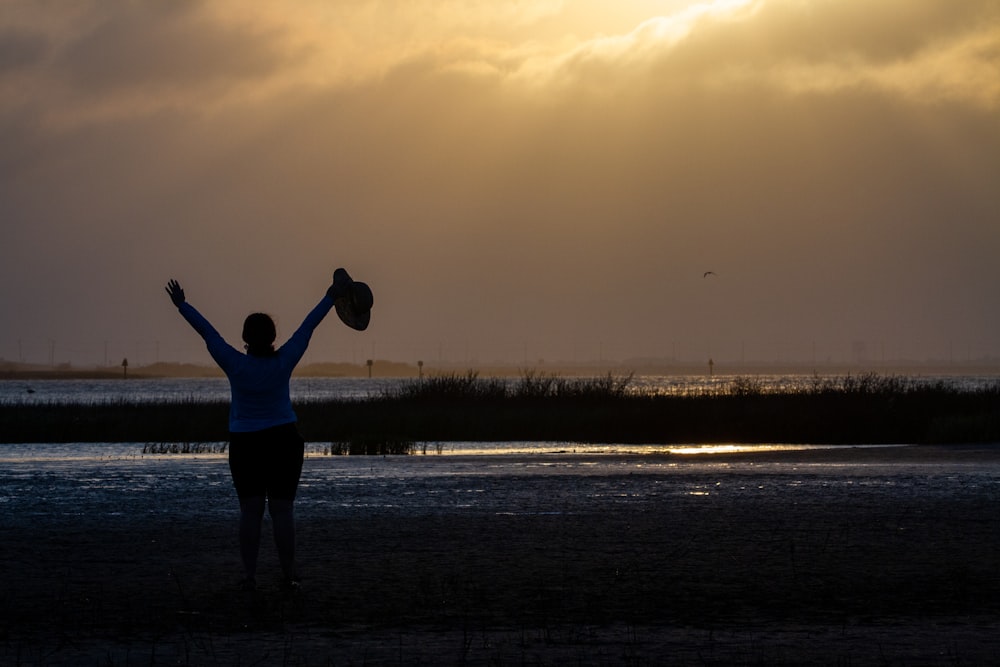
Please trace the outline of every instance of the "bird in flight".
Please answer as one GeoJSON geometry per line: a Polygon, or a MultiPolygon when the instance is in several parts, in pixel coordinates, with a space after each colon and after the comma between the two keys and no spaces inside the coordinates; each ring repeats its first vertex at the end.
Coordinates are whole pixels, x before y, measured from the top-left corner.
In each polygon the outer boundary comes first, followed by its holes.
{"type": "Polygon", "coordinates": [[[711,275],[713,276],[718,275],[713,271],[707,271],[703,273],[703,278],[706,278],[711,275]]]}

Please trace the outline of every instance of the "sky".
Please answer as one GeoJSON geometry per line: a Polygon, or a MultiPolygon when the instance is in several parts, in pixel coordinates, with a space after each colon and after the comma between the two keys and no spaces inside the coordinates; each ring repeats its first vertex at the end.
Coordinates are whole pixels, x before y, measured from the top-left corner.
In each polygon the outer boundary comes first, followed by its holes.
{"type": "Polygon", "coordinates": [[[284,341],[321,297],[338,265],[372,286],[375,302],[369,331],[355,333],[331,317],[317,329],[305,361],[508,362],[527,366],[560,361],[660,359],[733,361],[960,360],[1000,357],[1000,5],[994,0],[619,0],[528,0],[499,3],[479,0],[213,1],[0,0],[0,358],[81,365],[174,361],[211,363],[199,339],[171,306],[162,286],[179,279],[190,301],[235,345],[248,312],[272,313],[284,341]]]}

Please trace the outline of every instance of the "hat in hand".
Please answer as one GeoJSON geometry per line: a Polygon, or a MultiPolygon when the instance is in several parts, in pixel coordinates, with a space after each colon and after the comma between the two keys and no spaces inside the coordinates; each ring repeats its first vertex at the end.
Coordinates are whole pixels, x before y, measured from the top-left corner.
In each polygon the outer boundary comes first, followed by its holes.
{"type": "Polygon", "coordinates": [[[328,294],[333,298],[336,311],[342,322],[353,329],[363,331],[368,327],[370,320],[370,312],[373,305],[373,293],[366,283],[355,281],[351,278],[345,269],[339,268],[333,273],[333,283],[328,294]]]}

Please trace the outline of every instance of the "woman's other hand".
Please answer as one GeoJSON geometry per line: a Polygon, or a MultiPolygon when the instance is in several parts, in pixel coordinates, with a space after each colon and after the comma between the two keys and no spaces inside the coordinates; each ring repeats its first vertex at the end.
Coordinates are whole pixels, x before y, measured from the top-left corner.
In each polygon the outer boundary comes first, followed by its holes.
{"type": "Polygon", "coordinates": [[[338,268],[333,275],[333,281],[327,291],[327,295],[332,299],[336,301],[342,298],[348,298],[350,295],[350,287],[353,282],[348,273],[342,268],[338,268]]]}
{"type": "Polygon", "coordinates": [[[173,304],[178,307],[185,302],[185,296],[184,291],[176,280],[171,279],[165,288],[173,304]]]}

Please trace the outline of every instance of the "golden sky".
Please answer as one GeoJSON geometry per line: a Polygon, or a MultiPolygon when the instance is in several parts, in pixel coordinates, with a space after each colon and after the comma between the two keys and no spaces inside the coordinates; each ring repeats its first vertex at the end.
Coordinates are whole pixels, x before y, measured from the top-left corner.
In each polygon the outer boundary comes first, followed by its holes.
{"type": "Polygon", "coordinates": [[[455,1],[139,2],[3,0],[0,15],[0,323],[0,358],[85,362],[119,358],[208,361],[193,334],[171,309],[161,287],[170,276],[181,280],[191,301],[235,344],[244,314],[261,309],[277,316],[280,336],[290,335],[340,264],[371,284],[377,297],[371,330],[361,335],[328,321],[315,337],[308,360],[449,358],[483,362],[646,358],[847,360],[857,356],[923,359],[1000,357],[1000,260],[1000,6],[993,0],[788,0],[455,1]]]}

